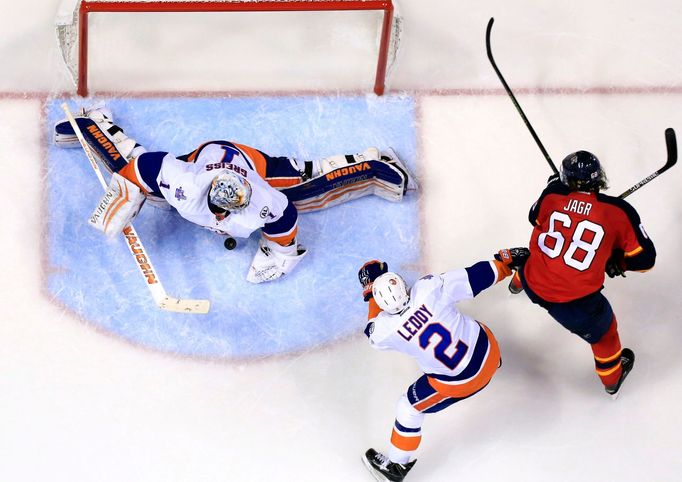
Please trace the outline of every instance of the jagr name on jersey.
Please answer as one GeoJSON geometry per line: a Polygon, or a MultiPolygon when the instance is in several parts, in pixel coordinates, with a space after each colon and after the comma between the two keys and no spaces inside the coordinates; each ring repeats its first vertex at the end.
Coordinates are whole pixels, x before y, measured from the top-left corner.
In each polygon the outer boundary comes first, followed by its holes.
{"type": "Polygon", "coordinates": [[[583,215],[588,216],[590,211],[592,207],[591,203],[583,201],[578,201],[574,199],[569,199],[567,203],[563,208],[564,211],[568,211],[583,215]]]}

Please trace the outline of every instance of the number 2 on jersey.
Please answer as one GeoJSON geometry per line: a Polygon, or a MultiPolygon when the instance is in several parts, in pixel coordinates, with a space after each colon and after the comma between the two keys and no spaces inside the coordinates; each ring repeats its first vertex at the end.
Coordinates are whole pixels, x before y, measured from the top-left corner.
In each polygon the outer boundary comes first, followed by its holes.
{"type": "Polygon", "coordinates": [[[468,350],[468,346],[460,340],[457,341],[455,352],[452,356],[448,356],[445,352],[452,344],[452,336],[449,330],[439,323],[432,323],[426,327],[419,337],[419,341],[421,349],[426,349],[430,343],[433,335],[437,335],[441,338],[434,348],[434,357],[453,371],[461,361],[468,350]]]}
{"type": "MultiPolygon", "coordinates": [[[[571,241],[563,256],[564,263],[569,266],[580,271],[584,271],[589,268],[594,258],[604,236],[604,230],[602,226],[586,219],[584,219],[576,224],[571,241]],[[581,260],[574,256],[579,249],[586,254],[581,260]],[[586,232],[592,234],[591,241],[586,241],[584,238],[586,232]]],[[[549,230],[540,234],[538,240],[538,244],[543,253],[552,258],[557,258],[561,253],[565,243],[565,239],[561,232],[556,229],[556,222],[560,223],[564,228],[569,229],[572,225],[572,218],[567,214],[562,212],[554,211],[551,215],[549,221],[549,230]],[[553,247],[548,246],[546,242],[548,238],[554,239],[554,243],[553,247]]]]}

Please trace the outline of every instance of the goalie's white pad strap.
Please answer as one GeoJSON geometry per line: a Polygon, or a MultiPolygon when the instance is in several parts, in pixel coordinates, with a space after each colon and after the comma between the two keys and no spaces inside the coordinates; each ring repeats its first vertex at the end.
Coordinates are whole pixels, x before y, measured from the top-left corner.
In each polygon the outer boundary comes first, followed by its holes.
{"type": "Polygon", "coordinates": [[[276,243],[265,238],[261,238],[258,249],[253,259],[246,280],[252,283],[260,283],[277,279],[282,276],[291,272],[307,253],[307,251],[295,242],[292,246],[288,246],[284,247],[276,243]]]}
{"type": "Polygon", "coordinates": [[[111,237],[122,231],[125,226],[130,223],[139,211],[146,198],[138,186],[117,173],[114,173],[106,190],[96,209],[90,217],[88,221],[92,226],[111,237]]]}

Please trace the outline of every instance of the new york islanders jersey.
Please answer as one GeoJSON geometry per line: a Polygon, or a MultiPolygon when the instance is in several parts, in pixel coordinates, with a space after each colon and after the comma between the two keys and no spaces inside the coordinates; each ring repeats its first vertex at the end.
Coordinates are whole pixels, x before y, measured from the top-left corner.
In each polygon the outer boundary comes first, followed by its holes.
{"type": "Polygon", "coordinates": [[[382,350],[396,350],[414,357],[422,371],[427,374],[454,376],[460,374],[472,362],[482,365],[490,352],[487,332],[476,320],[458,311],[455,305],[459,301],[472,298],[481,291],[491,286],[509,273],[499,274],[496,262],[478,262],[470,268],[451,271],[438,275],[429,275],[416,282],[410,292],[410,301],[407,309],[401,314],[389,314],[382,311],[375,317],[371,319],[365,330],[373,347],[382,350]]]}
{"type": "Polygon", "coordinates": [[[534,227],[529,246],[531,254],[523,269],[524,278],[532,291],[548,302],[567,302],[583,297],[600,290],[603,284],[606,263],[615,251],[621,250],[628,270],[646,270],[653,266],[655,258],[655,249],[641,223],[638,213],[624,200],[600,193],[572,191],[558,180],[550,183],[530,210],[529,220],[534,227]]]}
{"type": "MultiPolygon", "coordinates": [[[[256,150],[227,141],[213,141],[204,144],[190,154],[178,158],[166,152],[148,152],[131,161],[125,169],[128,178],[134,170],[134,180],[150,193],[162,196],[174,207],[183,218],[213,231],[237,237],[248,237],[252,232],[269,224],[277,222],[283,215],[289,203],[286,196],[268,184],[257,171],[265,169],[262,156],[255,159],[247,153],[256,150]],[[247,180],[252,189],[250,203],[244,210],[232,212],[223,219],[210,211],[208,204],[208,194],[213,178],[227,171],[231,172],[247,180]]],[[[295,229],[295,214],[292,227],[287,226],[288,229],[295,229]]]]}

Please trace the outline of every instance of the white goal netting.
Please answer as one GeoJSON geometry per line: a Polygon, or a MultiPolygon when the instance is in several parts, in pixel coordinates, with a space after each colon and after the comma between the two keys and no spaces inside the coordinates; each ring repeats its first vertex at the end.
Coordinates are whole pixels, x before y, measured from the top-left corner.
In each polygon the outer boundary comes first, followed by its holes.
{"type": "Polygon", "coordinates": [[[397,61],[403,22],[392,0],[179,0],[62,0],[55,22],[59,50],[72,80],[81,95],[87,93],[88,77],[95,89],[112,91],[129,90],[247,90],[365,89],[371,81],[375,82],[374,91],[379,94],[397,61]],[[387,10],[366,8],[382,3],[390,5],[390,28],[385,34],[387,10]],[[98,9],[87,11],[85,36],[79,24],[84,17],[81,12],[82,5],[98,9]],[[222,5],[245,7],[254,11],[219,11],[222,5]],[[128,11],[131,5],[141,8],[134,12],[128,11]]]}

